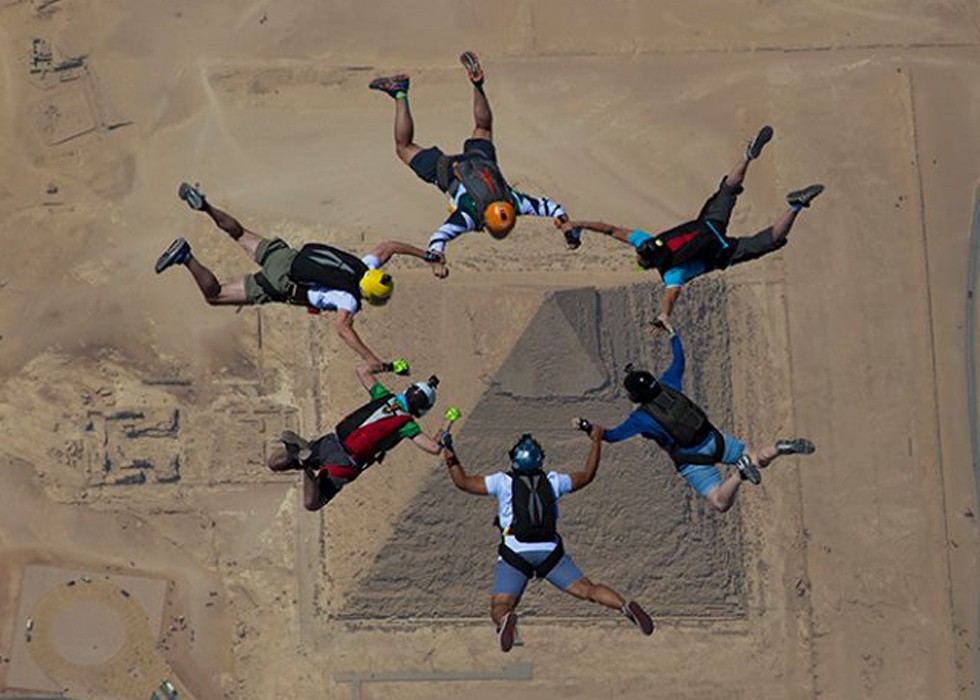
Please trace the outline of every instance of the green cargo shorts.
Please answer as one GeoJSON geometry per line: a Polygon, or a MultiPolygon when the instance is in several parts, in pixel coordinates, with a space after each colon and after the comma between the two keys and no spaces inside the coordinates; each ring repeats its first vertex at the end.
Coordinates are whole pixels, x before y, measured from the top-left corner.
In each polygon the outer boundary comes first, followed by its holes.
{"type": "MultiPolygon", "coordinates": [[[[276,290],[284,294],[288,293],[291,285],[288,276],[291,265],[298,251],[292,249],[281,237],[272,239],[264,239],[258,246],[256,252],[256,262],[263,268],[261,274],[267,279],[276,290]]],[[[250,274],[245,277],[245,286],[246,304],[253,305],[265,304],[275,300],[256,282],[256,274],[250,274]]]]}

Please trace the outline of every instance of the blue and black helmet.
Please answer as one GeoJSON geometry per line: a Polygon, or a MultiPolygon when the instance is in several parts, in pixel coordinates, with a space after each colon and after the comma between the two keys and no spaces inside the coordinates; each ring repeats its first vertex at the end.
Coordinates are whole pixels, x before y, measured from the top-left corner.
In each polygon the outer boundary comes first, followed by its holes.
{"type": "Polygon", "coordinates": [[[512,470],[526,472],[540,470],[543,466],[545,454],[541,446],[529,433],[525,433],[521,437],[519,441],[510,449],[509,454],[512,470]]]}

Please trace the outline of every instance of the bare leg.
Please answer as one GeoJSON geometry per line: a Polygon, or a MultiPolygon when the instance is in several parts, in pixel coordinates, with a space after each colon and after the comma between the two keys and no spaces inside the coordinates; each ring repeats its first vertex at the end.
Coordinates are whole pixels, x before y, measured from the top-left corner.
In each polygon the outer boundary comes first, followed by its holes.
{"type": "Polygon", "coordinates": [[[186,268],[190,271],[206,302],[212,305],[241,305],[246,303],[244,280],[221,284],[212,272],[191,255],[186,264],[186,268]]]}
{"type": "Polygon", "coordinates": [[[258,245],[265,239],[257,234],[245,228],[239,221],[229,214],[205,201],[203,211],[209,215],[217,226],[245,249],[251,258],[255,261],[258,245]]]}
{"type": "Polygon", "coordinates": [[[736,496],[742,481],[740,474],[736,472],[727,477],[721,485],[714,488],[707,493],[705,497],[708,502],[720,512],[725,512],[731,508],[735,501],[736,496]]]}
{"type": "Polygon", "coordinates": [[[472,138],[492,140],[492,114],[488,99],[485,94],[483,87],[474,85],[473,90],[473,109],[475,126],[472,134],[472,138]]]}
{"type": "Polygon", "coordinates": [[[767,446],[757,450],[750,448],[748,453],[753,462],[760,468],[766,468],[780,455],[774,446],[767,446]]]}
{"type": "Polygon", "coordinates": [[[726,183],[729,187],[736,188],[741,186],[746,175],[748,166],[750,161],[743,157],[726,175],[726,183]]]}
{"type": "Polygon", "coordinates": [[[407,96],[395,98],[395,111],[394,134],[397,156],[408,166],[414,157],[422,148],[414,142],[414,124],[407,96]]]}
{"type": "Polygon", "coordinates": [[[514,611],[518,602],[518,598],[514,596],[506,594],[498,594],[491,597],[491,617],[494,623],[499,627],[504,617],[509,613],[514,611]]]}
{"type": "Polygon", "coordinates": [[[318,472],[316,477],[311,476],[310,471],[304,468],[303,473],[303,487],[304,507],[309,511],[316,511],[324,507],[336,494],[340,490],[323,481],[330,479],[325,472],[318,472]]]}
{"type": "Polygon", "coordinates": [[[779,217],[773,226],[773,243],[776,244],[787,236],[791,229],[800,209],[789,208],[779,217]]]}
{"type": "Polygon", "coordinates": [[[591,582],[588,578],[582,577],[566,588],[566,592],[580,599],[591,601],[612,609],[620,610],[627,602],[615,590],[601,583],[596,584],[591,582]]]}

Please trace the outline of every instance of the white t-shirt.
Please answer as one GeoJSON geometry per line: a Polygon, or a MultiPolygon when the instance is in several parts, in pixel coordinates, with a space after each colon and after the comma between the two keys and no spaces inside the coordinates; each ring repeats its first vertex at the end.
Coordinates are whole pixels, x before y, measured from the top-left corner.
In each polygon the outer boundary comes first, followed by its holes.
{"type": "MultiPolygon", "coordinates": [[[[358,299],[348,292],[322,287],[314,287],[308,290],[307,295],[310,305],[323,311],[334,311],[343,310],[353,315],[359,310],[360,306],[358,299]]],[[[376,256],[369,254],[361,258],[362,262],[370,269],[378,269],[381,265],[380,261],[376,256]]]]}
{"type": "MultiPolygon", "coordinates": [[[[484,477],[487,493],[498,498],[498,516],[501,528],[506,532],[513,519],[512,500],[512,480],[509,474],[505,472],[497,472],[484,477]]],[[[557,545],[553,542],[535,542],[527,543],[521,542],[511,535],[505,535],[505,545],[514,552],[543,551],[552,551],[557,545]]],[[[569,475],[552,471],[547,473],[547,477],[556,497],[556,501],[562,496],[572,491],[572,483],[569,475]]]]}

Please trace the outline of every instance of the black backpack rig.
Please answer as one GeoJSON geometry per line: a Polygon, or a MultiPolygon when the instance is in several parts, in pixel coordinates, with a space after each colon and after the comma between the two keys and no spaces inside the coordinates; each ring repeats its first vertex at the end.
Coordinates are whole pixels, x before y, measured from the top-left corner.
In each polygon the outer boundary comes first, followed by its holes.
{"type": "Polygon", "coordinates": [[[713,465],[718,463],[724,455],[724,438],[711,422],[704,411],[693,401],[684,394],[658,383],[659,390],[653,399],[641,405],[641,409],[657,421],[674,441],[674,445],[668,452],[675,464],[713,465]],[[698,446],[713,434],[716,445],[714,453],[710,455],[683,454],[683,450],[698,446]]]}
{"type": "Polygon", "coordinates": [[[557,512],[556,503],[557,499],[546,473],[541,469],[533,471],[509,471],[511,479],[513,518],[507,533],[522,542],[556,542],[556,548],[536,567],[505,545],[505,534],[497,518],[494,524],[501,529],[501,540],[497,550],[502,559],[529,578],[545,578],[565,554],[562,540],[556,529],[557,512]]]}
{"type": "Polygon", "coordinates": [[[255,279],[258,284],[274,301],[307,306],[311,308],[309,304],[307,293],[311,288],[322,288],[347,292],[360,302],[361,298],[360,281],[369,268],[358,256],[322,243],[306,243],[293,259],[288,276],[293,288],[284,294],[275,288],[262,272],[256,274],[255,279]]]}

